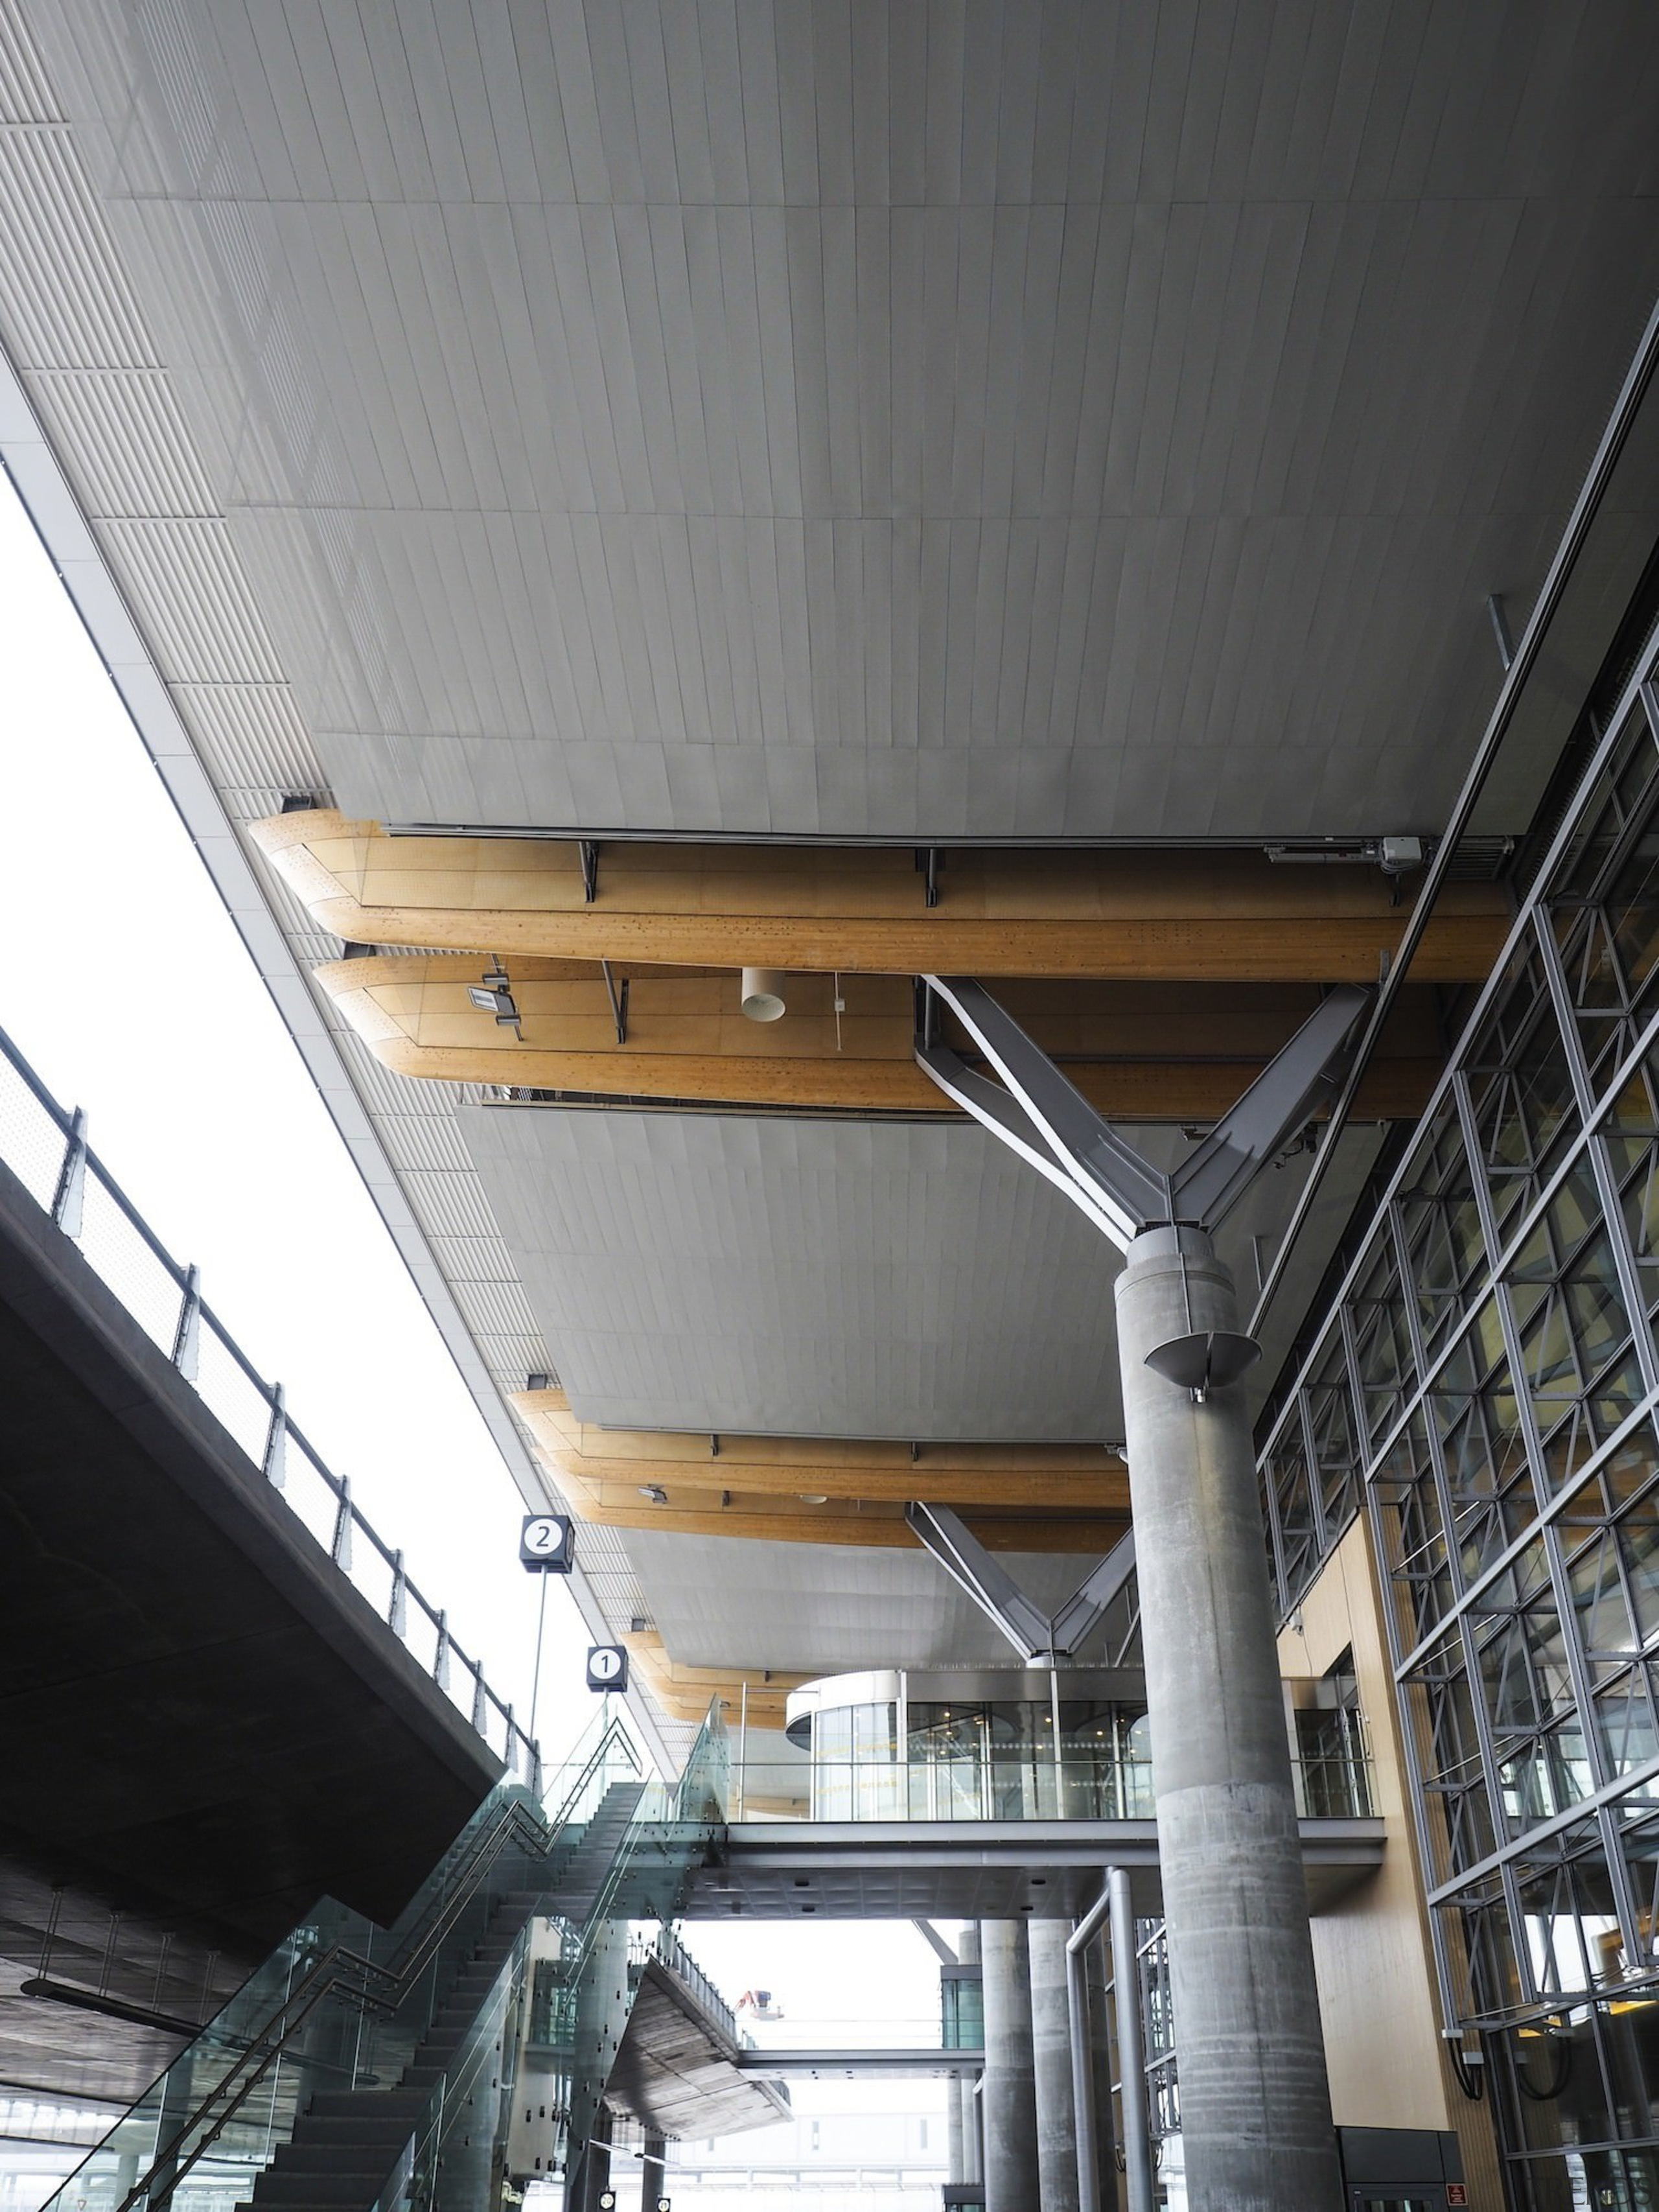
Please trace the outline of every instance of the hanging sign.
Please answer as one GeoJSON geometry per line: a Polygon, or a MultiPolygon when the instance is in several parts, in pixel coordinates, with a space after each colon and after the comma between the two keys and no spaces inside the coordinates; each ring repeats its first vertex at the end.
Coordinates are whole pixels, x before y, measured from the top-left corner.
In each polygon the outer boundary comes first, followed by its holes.
{"type": "Polygon", "coordinates": [[[602,1645],[589,1649],[586,1665],[586,1682],[589,1689],[600,1692],[622,1691],[627,1689],[629,1655],[625,1648],[616,1645],[602,1645]]]}
{"type": "Polygon", "coordinates": [[[521,1525],[520,1561],[527,1571],[570,1574],[574,1562],[573,1523],[568,1516],[548,1513],[526,1516],[521,1525]]]}

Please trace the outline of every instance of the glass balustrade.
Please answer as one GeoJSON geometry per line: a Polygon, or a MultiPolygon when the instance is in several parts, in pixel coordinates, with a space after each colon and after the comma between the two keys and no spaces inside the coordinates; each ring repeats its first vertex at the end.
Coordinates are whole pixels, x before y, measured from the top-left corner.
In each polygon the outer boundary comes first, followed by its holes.
{"type": "MultiPolygon", "coordinates": [[[[1071,1668],[945,1673],[911,1671],[830,1678],[793,1693],[787,1733],[796,1755],[776,1755],[775,1737],[737,1745],[731,1772],[732,1816],[736,1820],[810,1820],[826,1822],[1150,1821],[1154,1816],[1152,1751],[1141,1678],[1121,1670],[1071,1668]]],[[[1291,1762],[1299,1814],[1312,1819],[1370,1817],[1374,1807],[1364,1720],[1355,1709],[1309,1708],[1290,1717],[1291,1762]]]]}
{"type": "Polygon", "coordinates": [[[45,2212],[137,2212],[169,2204],[178,2212],[224,2212],[247,2202],[258,2175],[294,2135],[296,2123],[318,2094],[392,2091],[416,2058],[462,1974],[484,1958],[498,1969],[496,1984],[409,2118],[410,2144],[386,2203],[414,2201],[442,2211],[461,2165],[450,2160],[450,2136],[458,2124],[477,2139],[477,2082],[489,2073],[524,1947],[526,1893],[558,1894],[606,1792],[625,1779],[638,1787],[642,1762],[622,1726],[602,1715],[549,1790],[547,1808],[517,1784],[497,1786],[398,1920],[386,1929],[328,1899],[265,1961],[63,2185],[45,2212]]]}

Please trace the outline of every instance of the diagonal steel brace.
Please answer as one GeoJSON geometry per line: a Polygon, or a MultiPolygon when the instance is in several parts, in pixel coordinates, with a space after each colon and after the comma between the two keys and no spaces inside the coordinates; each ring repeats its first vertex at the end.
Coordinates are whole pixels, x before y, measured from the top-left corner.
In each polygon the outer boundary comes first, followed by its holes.
{"type": "Polygon", "coordinates": [[[1170,1177],[1152,1167],[1101,1115],[980,983],[970,978],[923,977],[924,988],[951,1008],[1002,1080],[998,1085],[969,1066],[924,1025],[915,1047],[917,1061],[938,1085],[1076,1203],[1121,1251],[1146,1228],[1186,1222],[1212,1231],[1232,1210],[1257,1172],[1304,1123],[1333,1080],[1345,1047],[1372,994],[1348,985],[1332,991],[1221,1121],[1170,1177]]]}
{"type": "Polygon", "coordinates": [[[913,1502],[906,1507],[906,1522],[950,1576],[987,1614],[1027,1664],[1037,1659],[1050,1662],[1073,1656],[1096,1627],[1134,1570],[1134,1540],[1131,1530],[1092,1571],[1053,1619],[1035,1605],[951,1508],[913,1502]]]}

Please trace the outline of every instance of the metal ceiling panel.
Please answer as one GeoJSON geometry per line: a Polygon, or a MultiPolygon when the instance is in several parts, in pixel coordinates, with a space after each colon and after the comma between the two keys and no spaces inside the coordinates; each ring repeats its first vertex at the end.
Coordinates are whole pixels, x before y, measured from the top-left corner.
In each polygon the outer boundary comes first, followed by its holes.
{"type": "MultiPolygon", "coordinates": [[[[656,1627],[679,1664],[825,1674],[874,1665],[1012,1664],[1012,1651],[995,1627],[924,1551],[781,1543],[628,1531],[622,1536],[656,1627]]],[[[1091,1563],[1085,1558],[1022,1554],[1008,1562],[1021,1585],[1039,1606],[1055,1610],[1074,1591],[1091,1563]]]]}
{"type": "MultiPolygon", "coordinates": [[[[1122,1435],[1111,1294],[1118,1256],[1075,1207],[975,1126],[484,1105],[462,1107],[459,1126],[574,1407],[585,1420],[630,1427],[919,1439],[1115,1439],[1122,1435]]],[[[1222,1249],[1249,1290],[1253,1237],[1269,1236],[1292,1204],[1305,1163],[1299,1159],[1260,1179],[1223,1234],[1222,1249]]],[[[1375,1149],[1375,1132],[1355,1130],[1300,1264],[1316,1270],[1375,1149]]],[[[1187,1149],[1178,1130],[1125,1132],[1158,1161],[1187,1149]]]]}
{"type": "MultiPolygon", "coordinates": [[[[128,248],[120,280],[178,356],[177,400],[216,468],[231,538],[343,806],[392,821],[899,836],[1279,835],[1434,827],[1496,684],[1485,596],[1527,603],[1659,270],[1656,48],[1639,4],[1315,10],[988,6],[860,33],[837,12],[575,3],[542,22],[498,0],[439,13],[191,0],[164,11],[21,0],[53,61],[70,131],[8,143],[8,193],[40,218],[76,200],[70,259],[107,260],[105,220],[128,248]],[[103,201],[65,173],[82,148],[103,201]]],[[[8,334],[30,365],[141,361],[137,309],[99,287],[97,346],[55,265],[13,245],[8,334]]],[[[1492,801],[1519,821],[1537,763],[1492,801]]]]}

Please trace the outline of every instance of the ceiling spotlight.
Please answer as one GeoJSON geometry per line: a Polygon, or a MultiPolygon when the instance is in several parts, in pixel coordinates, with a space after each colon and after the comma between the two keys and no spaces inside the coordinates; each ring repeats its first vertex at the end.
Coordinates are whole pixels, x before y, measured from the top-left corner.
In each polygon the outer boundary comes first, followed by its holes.
{"type": "Polygon", "coordinates": [[[781,1018],[786,1011],[786,974],[779,969],[745,966],[741,972],[741,1012],[746,1018],[757,1022],[772,1022],[781,1018]]]}
{"type": "Polygon", "coordinates": [[[668,1492],[656,1483],[638,1486],[639,1494],[655,1504],[665,1504],[668,1501],[668,1492]]]}
{"type": "Polygon", "coordinates": [[[827,1493],[798,1493],[799,1501],[811,1505],[820,1505],[828,1502],[827,1493]]]}

